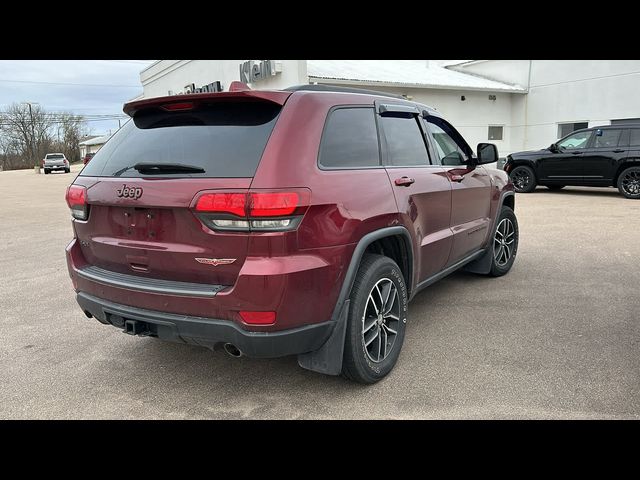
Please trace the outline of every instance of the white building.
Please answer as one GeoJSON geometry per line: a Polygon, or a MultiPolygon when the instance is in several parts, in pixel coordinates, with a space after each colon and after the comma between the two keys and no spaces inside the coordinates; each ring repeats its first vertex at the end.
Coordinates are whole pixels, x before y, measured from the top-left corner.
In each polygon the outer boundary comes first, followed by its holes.
{"type": "Polygon", "coordinates": [[[110,137],[110,135],[103,136],[93,136],[86,140],[79,142],[80,154],[81,159],[85,157],[87,153],[96,153],[107,141],[110,137]]]}
{"type": "Polygon", "coordinates": [[[640,61],[479,60],[459,63],[418,60],[269,60],[256,61],[235,60],[159,60],[140,73],[144,98],[184,93],[198,88],[227,90],[232,81],[243,81],[254,89],[280,89],[295,85],[312,83],[360,87],[398,94],[436,108],[458,129],[474,148],[477,143],[489,141],[497,145],[501,156],[516,151],[546,147],[558,138],[578,128],[628,121],[640,121],[640,97],[636,93],[640,85],[640,61]]]}

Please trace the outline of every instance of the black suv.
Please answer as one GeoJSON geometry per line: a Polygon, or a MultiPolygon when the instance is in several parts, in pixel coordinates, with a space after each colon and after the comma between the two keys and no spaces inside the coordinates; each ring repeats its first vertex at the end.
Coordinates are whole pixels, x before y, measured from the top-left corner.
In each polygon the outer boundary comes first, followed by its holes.
{"type": "Polygon", "coordinates": [[[517,192],[528,193],[534,190],[537,185],[543,185],[553,190],[562,188],[567,185],[601,187],[610,186],[617,187],[625,198],[640,199],[640,124],[605,126],[578,130],[563,138],[544,150],[519,152],[508,155],[504,169],[510,176],[517,192]]]}

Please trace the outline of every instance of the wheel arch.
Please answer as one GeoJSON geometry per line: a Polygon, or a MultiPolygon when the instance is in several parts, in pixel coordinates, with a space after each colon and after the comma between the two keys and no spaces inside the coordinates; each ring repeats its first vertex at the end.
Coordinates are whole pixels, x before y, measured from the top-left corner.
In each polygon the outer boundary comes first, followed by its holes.
{"type": "Polygon", "coordinates": [[[628,158],[619,166],[614,176],[613,183],[612,187],[617,187],[618,180],[622,172],[628,168],[633,167],[640,167],[640,158],[628,158]]]}
{"type": "MultiPolygon", "coordinates": [[[[346,326],[350,300],[349,299],[358,269],[365,253],[381,248],[393,249],[392,245],[395,241],[395,248],[403,248],[407,264],[407,273],[403,272],[409,296],[413,286],[412,281],[414,256],[412,240],[408,230],[401,226],[392,226],[373,231],[363,236],[356,245],[343,280],[342,286],[332,314],[331,321],[335,322],[334,330],[323,346],[316,351],[298,355],[298,363],[302,368],[330,375],[337,375],[341,373],[344,349],[346,326]]],[[[403,270],[403,265],[399,264],[401,271],[403,270]]]]}

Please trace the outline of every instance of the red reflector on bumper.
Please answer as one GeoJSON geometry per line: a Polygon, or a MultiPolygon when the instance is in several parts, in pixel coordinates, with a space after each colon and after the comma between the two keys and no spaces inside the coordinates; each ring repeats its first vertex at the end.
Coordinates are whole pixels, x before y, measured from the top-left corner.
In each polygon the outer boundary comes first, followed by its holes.
{"type": "Polygon", "coordinates": [[[263,325],[267,325],[275,323],[276,313],[274,312],[267,312],[245,311],[239,311],[240,315],[245,323],[250,324],[263,325]]]}

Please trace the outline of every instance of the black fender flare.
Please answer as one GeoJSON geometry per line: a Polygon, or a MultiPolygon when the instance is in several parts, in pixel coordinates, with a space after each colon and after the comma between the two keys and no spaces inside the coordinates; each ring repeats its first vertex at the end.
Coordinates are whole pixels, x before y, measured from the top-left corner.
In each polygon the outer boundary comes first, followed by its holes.
{"type": "Polygon", "coordinates": [[[412,288],[413,262],[414,256],[412,240],[408,230],[402,226],[384,227],[369,233],[360,239],[355,248],[344,278],[342,286],[331,319],[335,326],[331,334],[321,348],[315,351],[298,355],[298,363],[302,368],[329,375],[337,375],[341,374],[348,312],[350,300],[349,299],[357,271],[367,247],[374,242],[383,238],[400,235],[404,239],[407,250],[409,267],[407,274],[407,289],[409,294],[412,288]]]}
{"type": "Polygon", "coordinates": [[[501,194],[496,210],[496,213],[491,223],[490,233],[488,237],[487,244],[485,247],[485,254],[479,258],[467,264],[462,270],[479,274],[488,274],[491,270],[492,259],[493,252],[492,245],[492,241],[496,227],[497,220],[504,204],[505,199],[508,197],[514,197],[514,208],[515,206],[515,192],[510,190],[504,190],[501,194]]]}

